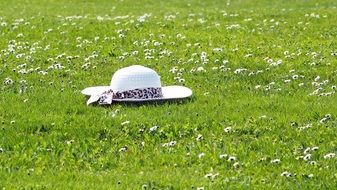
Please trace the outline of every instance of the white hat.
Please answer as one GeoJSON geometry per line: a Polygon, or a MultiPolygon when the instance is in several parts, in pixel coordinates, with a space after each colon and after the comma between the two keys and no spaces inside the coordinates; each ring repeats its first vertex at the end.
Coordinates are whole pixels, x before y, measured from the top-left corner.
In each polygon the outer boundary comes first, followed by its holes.
{"type": "Polygon", "coordinates": [[[110,104],[114,101],[125,101],[132,102],[147,101],[160,100],[179,99],[188,97],[192,95],[191,89],[181,86],[168,86],[162,87],[161,85],[160,76],[153,70],[149,68],[143,66],[137,65],[127,67],[123,68],[115,72],[112,78],[110,86],[98,86],[85,88],[81,93],[90,96],[90,97],[87,103],[88,105],[92,103],[97,102],[100,104],[110,104]]]}

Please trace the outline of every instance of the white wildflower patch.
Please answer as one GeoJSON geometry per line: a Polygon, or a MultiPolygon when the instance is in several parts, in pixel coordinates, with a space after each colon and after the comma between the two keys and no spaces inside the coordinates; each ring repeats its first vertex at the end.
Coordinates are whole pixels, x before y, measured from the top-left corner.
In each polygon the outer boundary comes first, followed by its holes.
{"type": "Polygon", "coordinates": [[[209,173],[204,176],[204,177],[213,181],[218,175],[219,177],[219,173],[209,173]]]}
{"type": "Polygon", "coordinates": [[[328,114],[324,115],[324,117],[318,122],[321,124],[326,123],[331,119],[331,115],[329,114],[328,114]]]}
{"type": "Polygon", "coordinates": [[[206,154],[205,153],[201,153],[199,154],[198,155],[199,160],[200,159],[204,157],[206,154]]]}
{"type": "Polygon", "coordinates": [[[227,160],[227,161],[231,162],[236,161],[236,157],[234,156],[229,156],[227,160]]]}
{"type": "Polygon", "coordinates": [[[224,132],[228,133],[233,129],[230,127],[226,127],[225,129],[224,127],[224,132]]]}
{"type": "Polygon", "coordinates": [[[157,131],[159,127],[155,125],[156,126],[151,127],[149,130],[150,133],[153,133],[157,131]]]}
{"type": "Polygon", "coordinates": [[[281,162],[281,160],[279,159],[275,159],[271,160],[271,163],[274,164],[280,164],[281,162]]]}
{"type": "Polygon", "coordinates": [[[127,125],[131,122],[129,121],[125,121],[121,123],[122,126],[127,125]]]}
{"type": "Polygon", "coordinates": [[[280,176],[288,178],[296,176],[296,174],[291,173],[287,171],[285,171],[281,173],[280,176]]]}
{"type": "Polygon", "coordinates": [[[323,156],[325,160],[326,159],[330,159],[335,157],[336,155],[336,153],[329,153],[323,156]]]}
{"type": "Polygon", "coordinates": [[[222,154],[218,156],[220,157],[219,158],[221,159],[225,159],[229,156],[226,154],[222,154]]]}
{"type": "Polygon", "coordinates": [[[196,138],[196,141],[200,141],[203,140],[203,135],[199,134],[196,138]]]}
{"type": "Polygon", "coordinates": [[[162,147],[173,147],[178,143],[175,141],[170,141],[170,142],[162,144],[162,147]]]}
{"type": "Polygon", "coordinates": [[[14,82],[11,78],[7,77],[6,79],[5,77],[4,84],[8,86],[15,84],[14,83],[14,82]]]}
{"type": "Polygon", "coordinates": [[[126,146],[123,147],[118,150],[120,152],[124,152],[128,150],[128,147],[126,146]]]}

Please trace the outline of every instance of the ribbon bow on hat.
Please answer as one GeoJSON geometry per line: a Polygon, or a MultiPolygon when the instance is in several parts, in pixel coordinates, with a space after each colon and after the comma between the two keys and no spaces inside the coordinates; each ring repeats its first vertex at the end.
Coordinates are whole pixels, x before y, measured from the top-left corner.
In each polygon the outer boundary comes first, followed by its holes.
{"type": "Polygon", "coordinates": [[[103,94],[97,95],[91,95],[87,102],[87,105],[89,105],[93,103],[98,102],[98,104],[102,105],[111,104],[112,102],[113,95],[113,91],[112,90],[108,90],[108,91],[101,93],[103,94]]]}

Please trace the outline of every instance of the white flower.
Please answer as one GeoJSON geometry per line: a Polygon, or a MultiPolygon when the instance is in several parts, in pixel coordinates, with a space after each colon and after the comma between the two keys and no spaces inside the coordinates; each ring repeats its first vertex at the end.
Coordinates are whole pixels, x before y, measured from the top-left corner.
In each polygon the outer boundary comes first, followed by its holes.
{"type": "Polygon", "coordinates": [[[145,184],[142,185],[142,190],[145,190],[149,187],[145,184]]]}
{"type": "Polygon", "coordinates": [[[231,162],[236,160],[236,157],[232,156],[230,156],[227,161],[230,161],[231,162]]]}
{"type": "Polygon", "coordinates": [[[250,76],[254,76],[255,74],[255,72],[251,72],[247,75],[250,76]]]}
{"type": "Polygon", "coordinates": [[[209,179],[214,180],[216,176],[217,177],[219,174],[220,173],[212,174],[214,173],[209,173],[204,176],[204,177],[209,179]]]}
{"type": "Polygon", "coordinates": [[[299,129],[303,130],[309,128],[313,127],[312,126],[312,124],[310,123],[308,124],[307,124],[299,129]]]}
{"type": "Polygon", "coordinates": [[[330,114],[326,114],[319,122],[321,123],[325,123],[331,119],[331,115],[330,114]]]}
{"type": "Polygon", "coordinates": [[[312,165],[316,165],[318,163],[315,161],[310,161],[309,164],[312,165]]]}
{"type": "Polygon", "coordinates": [[[159,126],[154,125],[156,126],[151,127],[149,130],[150,132],[154,132],[157,131],[158,127],[159,126]]]}
{"type": "Polygon", "coordinates": [[[274,67],[279,65],[282,64],[282,60],[277,60],[275,63],[272,59],[268,59],[267,62],[271,64],[269,65],[274,67]]]}
{"type": "Polygon", "coordinates": [[[229,61],[228,60],[224,60],[222,61],[223,65],[227,64],[229,61]]]}
{"type": "Polygon", "coordinates": [[[222,52],[224,50],[221,48],[215,48],[214,47],[213,52],[222,52]]]}
{"type": "Polygon", "coordinates": [[[222,154],[218,157],[221,159],[223,159],[227,157],[229,155],[225,154],[222,154]]]}
{"type": "Polygon", "coordinates": [[[200,153],[198,156],[199,159],[205,156],[205,153],[200,153]]]}
{"type": "Polygon", "coordinates": [[[208,178],[210,178],[214,175],[211,173],[207,174],[203,177],[208,178]]]}
{"type": "Polygon", "coordinates": [[[276,164],[278,164],[282,161],[279,159],[273,159],[275,160],[271,160],[271,163],[276,164]]]}
{"type": "Polygon", "coordinates": [[[175,146],[176,145],[176,141],[171,141],[171,143],[170,141],[168,145],[171,147],[175,146]]]}
{"type": "Polygon", "coordinates": [[[288,177],[296,176],[296,174],[291,174],[290,172],[286,171],[282,173],[281,172],[281,176],[289,178],[288,177]]]}
{"type": "Polygon", "coordinates": [[[199,141],[203,140],[203,137],[200,133],[196,138],[197,141],[199,141]]]}
{"type": "Polygon", "coordinates": [[[130,121],[125,121],[121,123],[122,126],[126,125],[130,123],[130,121]]]}
{"type": "Polygon", "coordinates": [[[293,75],[292,78],[294,80],[298,79],[298,75],[293,75]]]}
{"type": "Polygon", "coordinates": [[[125,146],[121,148],[120,147],[119,152],[125,152],[128,148],[125,146]]]}
{"type": "Polygon", "coordinates": [[[312,155],[310,154],[306,154],[303,158],[303,160],[308,161],[310,160],[312,155]]]}
{"type": "Polygon", "coordinates": [[[334,153],[329,153],[325,155],[324,154],[324,159],[330,159],[335,157],[337,155],[334,153]]]}
{"type": "Polygon", "coordinates": [[[305,149],[303,153],[306,154],[308,154],[310,152],[311,148],[309,147],[305,149]]]}
{"type": "Polygon", "coordinates": [[[156,46],[160,46],[162,44],[159,42],[154,42],[154,44],[152,45],[156,46]]]}
{"type": "Polygon", "coordinates": [[[224,131],[227,133],[230,132],[232,128],[231,127],[227,127],[225,129],[224,127],[224,131]]]}
{"type": "Polygon", "coordinates": [[[315,146],[310,149],[313,151],[315,151],[319,149],[319,147],[317,146],[315,146]]]}
{"type": "Polygon", "coordinates": [[[180,83],[184,83],[185,81],[185,79],[181,78],[177,81],[180,83]]]}
{"type": "Polygon", "coordinates": [[[164,147],[168,147],[168,143],[165,143],[161,146],[164,147]]]}
{"type": "Polygon", "coordinates": [[[240,163],[239,162],[235,162],[233,165],[234,168],[236,169],[240,167],[240,163]]]}
{"type": "Polygon", "coordinates": [[[12,79],[7,77],[8,78],[5,78],[4,84],[7,85],[12,85],[14,82],[12,79]]]}
{"type": "Polygon", "coordinates": [[[176,145],[176,141],[171,141],[167,143],[165,143],[161,146],[166,147],[172,147],[176,145]]]}
{"type": "Polygon", "coordinates": [[[197,190],[204,190],[204,187],[197,187],[197,190]]]}
{"type": "Polygon", "coordinates": [[[268,117],[265,115],[263,115],[258,118],[262,119],[266,119],[268,117]]]}
{"type": "Polygon", "coordinates": [[[247,69],[243,68],[239,68],[235,70],[234,73],[235,74],[239,74],[245,71],[247,71],[247,69]]]}
{"type": "Polygon", "coordinates": [[[178,70],[178,68],[176,67],[172,67],[169,71],[172,73],[176,73],[178,70]]]}
{"type": "Polygon", "coordinates": [[[24,36],[22,33],[19,33],[17,36],[17,38],[20,38],[24,36]]]}
{"type": "Polygon", "coordinates": [[[290,172],[286,171],[285,171],[281,173],[281,176],[289,177],[287,176],[291,175],[290,172]]]}
{"type": "Polygon", "coordinates": [[[68,145],[72,145],[70,144],[74,143],[74,140],[68,140],[70,141],[66,141],[67,146],[68,145]]]}
{"type": "Polygon", "coordinates": [[[105,19],[103,17],[99,16],[98,16],[95,18],[99,21],[103,21],[105,19]]]}
{"type": "Polygon", "coordinates": [[[7,23],[6,22],[2,22],[0,25],[3,27],[6,27],[7,25],[7,23]]]}
{"type": "Polygon", "coordinates": [[[203,67],[199,66],[201,67],[198,67],[196,71],[201,72],[206,72],[206,71],[203,67]]]}
{"type": "Polygon", "coordinates": [[[253,57],[253,54],[246,54],[244,57],[246,58],[253,57]]]}

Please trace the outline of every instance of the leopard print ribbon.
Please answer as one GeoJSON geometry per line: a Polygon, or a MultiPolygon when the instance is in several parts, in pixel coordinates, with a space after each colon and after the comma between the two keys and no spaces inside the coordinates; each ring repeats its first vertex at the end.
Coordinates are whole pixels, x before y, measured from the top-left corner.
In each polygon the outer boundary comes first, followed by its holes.
{"type": "Polygon", "coordinates": [[[135,89],[124,91],[119,92],[115,92],[111,89],[102,93],[101,95],[94,95],[90,97],[87,103],[88,105],[92,103],[97,102],[101,105],[111,104],[114,98],[115,99],[143,99],[141,100],[152,99],[161,98],[163,97],[162,90],[159,86],[158,88],[148,87],[150,88],[135,89]]]}

